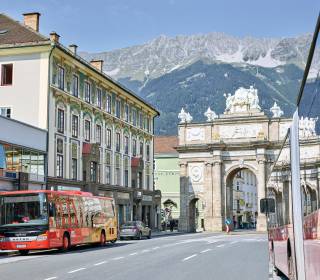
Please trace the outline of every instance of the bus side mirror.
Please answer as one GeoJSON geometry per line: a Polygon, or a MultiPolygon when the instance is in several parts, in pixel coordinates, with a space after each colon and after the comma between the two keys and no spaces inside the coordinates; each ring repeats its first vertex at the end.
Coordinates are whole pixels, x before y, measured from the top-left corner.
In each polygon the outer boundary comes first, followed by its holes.
{"type": "Polygon", "coordinates": [[[272,198],[264,198],[260,200],[260,212],[265,214],[274,213],[275,213],[275,200],[272,198]]]}

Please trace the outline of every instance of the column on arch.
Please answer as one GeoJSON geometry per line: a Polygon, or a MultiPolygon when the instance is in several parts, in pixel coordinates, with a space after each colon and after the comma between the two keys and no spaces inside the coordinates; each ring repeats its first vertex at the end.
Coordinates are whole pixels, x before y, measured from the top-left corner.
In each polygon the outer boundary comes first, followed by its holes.
{"type": "Polygon", "coordinates": [[[266,197],[266,161],[265,156],[264,149],[259,149],[257,152],[258,173],[257,179],[258,183],[257,187],[258,207],[258,214],[256,228],[257,231],[265,231],[267,230],[266,219],[265,214],[261,213],[260,210],[259,204],[261,199],[266,197]]]}
{"type": "Polygon", "coordinates": [[[179,231],[186,232],[190,231],[189,230],[189,203],[188,199],[189,189],[188,185],[189,179],[188,181],[187,167],[187,163],[180,163],[180,208],[179,227],[179,231]]]}

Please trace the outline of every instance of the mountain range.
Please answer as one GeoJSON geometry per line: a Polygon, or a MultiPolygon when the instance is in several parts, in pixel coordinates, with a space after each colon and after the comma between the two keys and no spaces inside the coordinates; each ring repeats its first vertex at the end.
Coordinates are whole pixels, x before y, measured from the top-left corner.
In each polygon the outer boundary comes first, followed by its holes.
{"type": "MultiPolygon", "coordinates": [[[[161,36],[145,44],[101,53],[80,53],[86,60],[99,59],[104,60],[104,72],[120,82],[156,107],[161,113],[155,124],[155,134],[177,135],[178,114],[183,106],[193,117],[193,121],[202,121],[206,118],[202,115],[209,106],[218,114],[224,113],[225,105],[224,93],[233,93],[239,86],[248,87],[253,84],[258,90],[260,105],[267,115],[275,100],[288,117],[293,112],[299,87],[312,38],[312,34],[306,34],[292,38],[255,38],[251,37],[239,38],[221,33],[212,33],[203,35],[177,36],[173,38],[161,36]]],[[[318,46],[315,53],[315,58],[310,71],[310,78],[314,78],[320,69],[320,50],[318,46]]]]}

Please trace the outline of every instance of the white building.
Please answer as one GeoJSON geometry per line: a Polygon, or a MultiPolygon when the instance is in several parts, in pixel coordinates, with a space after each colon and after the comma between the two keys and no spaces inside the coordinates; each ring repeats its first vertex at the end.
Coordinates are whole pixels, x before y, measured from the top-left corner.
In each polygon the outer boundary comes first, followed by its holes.
{"type": "Polygon", "coordinates": [[[255,227],[256,221],[256,217],[258,213],[257,204],[257,182],[256,178],[254,174],[248,170],[244,169],[239,171],[235,176],[233,182],[233,220],[235,228],[251,228],[255,227]]]}
{"type": "Polygon", "coordinates": [[[77,45],[71,45],[67,48],[60,43],[58,33],[52,32],[48,38],[39,33],[39,13],[24,14],[24,23],[20,23],[1,13],[0,18],[0,109],[3,114],[40,128],[48,130],[48,169],[48,188],[63,189],[79,189],[89,191],[97,195],[114,196],[117,205],[120,223],[133,219],[141,219],[153,226],[157,225],[157,206],[153,184],[153,120],[159,113],[151,106],[132,92],[103,73],[102,69],[103,61],[99,60],[87,62],[77,55],[77,45]]]}

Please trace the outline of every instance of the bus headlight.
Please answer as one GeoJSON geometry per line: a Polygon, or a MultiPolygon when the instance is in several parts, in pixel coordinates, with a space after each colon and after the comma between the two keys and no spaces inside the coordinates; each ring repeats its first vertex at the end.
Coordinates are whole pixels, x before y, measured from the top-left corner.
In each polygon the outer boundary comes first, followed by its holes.
{"type": "Polygon", "coordinates": [[[37,237],[37,241],[44,241],[48,239],[48,238],[47,234],[42,234],[37,237]]]}

